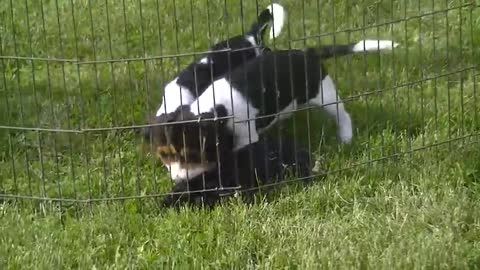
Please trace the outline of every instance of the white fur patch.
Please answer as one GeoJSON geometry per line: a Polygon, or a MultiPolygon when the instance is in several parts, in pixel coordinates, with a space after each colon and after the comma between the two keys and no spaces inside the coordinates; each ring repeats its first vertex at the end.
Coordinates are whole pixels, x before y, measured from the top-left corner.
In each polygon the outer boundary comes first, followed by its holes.
{"type": "Polygon", "coordinates": [[[356,44],[355,45],[352,50],[354,52],[365,52],[369,51],[386,50],[390,50],[399,45],[399,44],[394,42],[391,40],[364,40],[360,41],[356,44]]]}
{"type": "Polygon", "coordinates": [[[318,95],[310,100],[310,102],[318,106],[323,106],[323,108],[330,116],[336,120],[338,127],[338,135],[342,143],[347,143],[351,142],[353,135],[352,128],[352,124],[350,115],[345,111],[344,105],[341,99],[337,94],[335,85],[331,77],[328,74],[321,82],[319,91],[318,95]]]}
{"type": "Polygon", "coordinates": [[[273,27],[271,27],[270,32],[270,39],[273,39],[273,37],[278,37],[282,30],[286,17],[286,13],[283,7],[276,3],[274,3],[270,5],[266,8],[269,10],[273,17],[273,27]]]}
{"type": "Polygon", "coordinates": [[[213,61],[210,59],[209,61],[208,57],[203,57],[205,58],[200,59],[199,63],[203,64],[207,64],[212,63],[213,65],[213,61]]]}
{"type": "Polygon", "coordinates": [[[182,168],[180,164],[178,162],[174,162],[167,165],[166,166],[170,172],[172,180],[173,180],[178,183],[179,182],[189,179],[191,179],[201,174],[206,171],[206,170],[207,169],[198,167],[199,168],[192,168],[186,169],[188,168],[182,168]]]}
{"type": "Polygon", "coordinates": [[[255,47],[255,50],[256,56],[259,56],[261,52],[260,53],[260,49],[257,47],[257,43],[255,42],[255,38],[253,36],[249,35],[248,35],[244,38],[253,46],[251,47],[255,47]]]}
{"type": "Polygon", "coordinates": [[[258,135],[254,118],[258,115],[258,110],[249,104],[242,94],[235,89],[230,84],[225,78],[221,78],[208,87],[200,97],[190,105],[190,108],[193,113],[199,113],[209,112],[217,105],[222,105],[226,108],[228,115],[234,115],[234,118],[227,119],[227,127],[233,130],[234,121],[239,123],[235,123],[235,150],[254,142],[258,141],[258,135]],[[215,104],[213,98],[215,96],[215,104]],[[244,120],[252,119],[248,121],[244,120]]]}
{"type": "Polygon", "coordinates": [[[183,105],[187,105],[193,102],[195,98],[187,88],[183,87],[177,83],[178,76],[165,86],[164,93],[164,98],[162,103],[160,107],[157,111],[156,116],[166,113],[170,113],[176,110],[179,106],[183,105]]]}

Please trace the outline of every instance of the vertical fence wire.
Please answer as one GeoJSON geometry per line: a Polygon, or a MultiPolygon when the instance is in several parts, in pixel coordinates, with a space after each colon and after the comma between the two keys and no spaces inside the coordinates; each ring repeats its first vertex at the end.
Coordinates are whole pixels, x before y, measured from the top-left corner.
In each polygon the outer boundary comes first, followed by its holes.
{"type": "MultiPolygon", "coordinates": [[[[81,134],[82,147],[82,151],[84,158],[80,160],[84,160],[85,178],[84,183],[85,181],[88,189],[87,195],[89,199],[93,199],[92,188],[92,183],[90,165],[90,152],[89,147],[90,143],[88,134],[84,133],[86,134],[81,134]]],[[[81,73],[81,69],[80,65],[76,65],[76,74],[80,98],[79,102],[80,104],[80,118],[79,127],[82,128],[87,125],[85,103],[86,98],[83,89],[84,85],[82,82],[81,73]]],[[[73,0],[70,0],[72,24],[73,28],[73,38],[75,46],[74,47],[75,56],[77,59],[80,57],[79,46],[79,39],[76,16],[75,7],[73,0]]],[[[44,31],[44,37],[46,37],[45,18],[43,7],[43,0],[41,0],[42,12],[42,19],[44,31]]],[[[48,87],[51,96],[51,84],[49,66],[49,62],[47,62],[48,87]]],[[[44,45],[47,46],[47,42],[46,38],[44,40],[44,45]]],[[[55,151],[55,156],[58,156],[56,150],[55,151]]],[[[51,105],[54,102],[51,100],[51,105]]],[[[52,116],[53,114],[53,108],[52,110],[52,116]]]]}
{"type": "MultiPolygon", "coordinates": [[[[34,111],[36,115],[36,121],[37,125],[40,125],[39,110],[38,100],[37,95],[36,78],[35,73],[35,62],[31,60],[30,64],[31,68],[31,76],[32,90],[34,98],[34,111]]],[[[25,19],[26,27],[28,34],[28,45],[30,53],[33,57],[33,50],[31,33],[30,29],[30,19],[28,6],[28,2],[26,1],[24,2],[25,8],[25,19]]],[[[43,177],[43,169],[41,140],[40,138],[41,134],[37,132],[37,141],[40,152],[39,158],[41,163],[41,167],[42,175],[43,177]]],[[[33,195],[32,187],[30,182],[29,184],[30,194],[33,195]]],[[[34,146],[32,143],[32,148],[34,146]]]]}
{"type": "MultiPolygon", "coordinates": [[[[473,123],[474,127],[479,125],[478,119],[477,96],[477,83],[476,79],[478,74],[473,74],[473,101],[474,119],[473,123]]],[[[470,20],[470,37],[472,50],[471,51],[471,55],[472,59],[477,59],[478,55],[476,54],[476,50],[474,49],[477,44],[474,44],[474,37],[473,24],[474,26],[473,19],[473,14],[474,8],[479,8],[476,6],[469,8],[470,14],[469,18],[470,20]]]]}
{"type": "MultiPolygon", "coordinates": [[[[174,19],[175,39],[175,49],[176,54],[180,54],[179,40],[178,36],[179,30],[177,13],[177,9],[176,0],[173,0],[173,7],[174,19]]],[[[179,56],[175,57],[176,67],[176,71],[177,73],[181,71],[179,56]]],[[[181,92],[179,88],[180,98],[180,104],[183,105],[183,99],[182,90],[181,92]]],[[[181,112],[181,119],[183,120],[184,118],[183,113],[183,109],[181,112]]],[[[184,137],[182,137],[183,142],[185,145],[184,137]]],[[[170,177],[172,176],[170,170],[170,177]]],[[[188,185],[187,186],[187,190],[189,190],[188,185]]],[[[166,99],[165,102],[169,102],[166,99]]],[[[171,170],[171,166],[169,164],[170,168],[171,170]]]]}
{"type": "MultiPolygon", "coordinates": [[[[464,86],[463,82],[464,76],[464,72],[459,73],[460,79],[460,90],[461,120],[460,135],[464,137],[464,130],[465,126],[464,115],[465,111],[464,106],[464,99],[463,95],[464,91],[464,86]]],[[[460,58],[463,58],[463,38],[462,40],[463,35],[462,31],[463,19],[462,12],[463,8],[458,10],[459,14],[459,19],[458,17],[459,25],[459,48],[460,58]]]]}
{"type": "MultiPolygon", "coordinates": [[[[195,20],[193,10],[193,2],[194,1],[190,0],[189,3],[190,8],[189,9],[191,33],[191,47],[193,52],[196,52],[196,48],[195,37],[196,39],[195,32],[195,20]]],[[[187,147],[185,134],[183,134],[183,147],[185,148],[187,147]]],[[[201,141],[202,135],[201,128],[199,128],[199,137],[198,139],[201,146],[201,141]]],[[[197,74],[198,73],[194,72],[194,81],[196,82],[198,81],[197,74]]],[[[195,53],[192,56],[192,62],[197,60],[196,59],[197,57],[195,53]]],[[[195,92],[196,92],[196,96],[200,96],[198,94],[198,87],[196,87],[195,92]]],[[[186,156],[186,158],[185,162],[188,163],[189,161],[188,156],[186,156]]],[[[189,174],[188,176],[188,169],[187,172],[187,181],[189,180],[190,176],[189,174]]],[[[203,185],[203,189],[207,189],[205,185],[203,185]]]]}
{"type": "MultiPolygon", "coordinates": [[[[17,58],[15,61],[16,73],[17,71],[16,77],[15,84],[16,82],[15,88],[16,96],[21,100],[19,105],[20,113],[20,122],[23,127],[26,123],[25,124],[24,107],[24,103],[21,101],[25,100],[21,92],[20,80],[21,80],[20,66],[20,62],[17,58]]],[[[14,8],[12,0],[8,3],[10,4],[11,25],[12,37],[12,42],[14,47],[14,51],[15,55],[19,54],[17,41],[16,34],[17,31],[15,25],[15,21],[14,8]]],[[[28,153],[28,151],[25,151],[25,164],[24,164],[28,180],[28,188],[30,192],[30,196],[32,196],[31,191],[31,175],[30,168],[29,164],[30,164],[28,153]]],[[[25,148],[28,144],[25,134],[22,134],[23,139],[22,140],[23,145],[25,148]]]]}
{"type": "MultiPolygon", "coordinates": [[[[130,33],[128,29],[129,24],[128,23],[127,9],[126,5],[125,0],[122,0],[122,15],[124,27],[123,29],[124,35],[125,48],[125,52],[127,55],[131,55],[131,52],[129,36],[130,33]]],[[[132,72],[131,61],[126,61],[127,69],[127,75],[128,85],[129,89],[137,89],[134,86],[134,80],[132,76],[132,72]]],[[[122,194],[127,194],[127,191],[125,185],[129,185],[128,181],[126,184],[125,176],[123,170],[120,170],[121,184],[122,194]]],[[[140,195],[140,190],[138,184],[138,166],[136,169],[137,175],[135,178],[135,185],[136,193],[140,195]]],[[[134,91],[129,91],[130,97],[130,101],[134,100],[134,91]]],[[[134,115],[135,111],[134,103],[130,105],[132,110],[131,115],[134,115]]],[[[119,165],[122,167],[122,164],[119,165]]],[[[119,160],[121,160],[121,156],[120,158],[119,160]]]]}
{"type": "MultiPolygon", "coordinates": [[[[264,164],[266,172],[266,175],[270,175],[270,170],[268,162],[268,156],[264,156],[264,164]]],[[[266,112],[265,96],[261,94],[261,101],[260,99],[261,106],[261,110],[266,112]]],[[[264,74],[264,61],[260,61],[260,67],[259,71],[260,73],[260,77],[263,78],[264,74]]],[[[255,1],[256,5],[256,11],[257,19],[260,13],[259,10],[259,5],[258,0],[255,1]]],[[[263,144],[263,150],[266,154],[269,148],[267,144],[263,144]]],[[[265,83],[262,79],[261,82],[261,89],[265,89],[265,83]]],[[[236,183],[239,187],[240,184],[238,180],[239,179],[236,179],[236,183]]],[[[238,173],[238,168],[236,168],[234,172],[238,173]]],[[[235,166],[237,166],[237,161],[235,161],[235,166]]]]}
{"type": "MultiPolygon", "coordinates": [[[[150,109],[150,96],[148,78],[148,74],[147,49],[145,45],[145,38],[144,19],[142,5],[142,1],[140,0],[138,2],[138,8],[140,20],[140,32],[141,42],[142,56],[145,57],[143,61],[144,74],[144,78],[143,80],[144,84],[145,100],[145,107],[150,109]]],[[[141,195],[143,191],[145,182],[142,183],[141,175],[140,170],[140,163],[138,159],[136,163],[137,167],[136,171],[136,175],[137,195],[141,195]]],[[[143,200],[138,200],[141,209],[143,209],[143,200]]],[[[120,158],[120,162],[123,160],[120,158]]]]}
{"type": "Polygon", "coordinates": [[[473,75],[473,94],[474,118],[474,125],[477,126],[478,126],[479,122],[478,123],[478,118],[477,101],[477,75],[473,75]]]}
{"type": "MultiPolygon", "coordinates": [[[[371,111],[369,100],[370,96],[364,96],[364,100],[365,108],[364,106],[367,133],[366,136],[366,144],[368,148],[366,152],[369,161],[373,159],[373,155],[372,151],[374,147],[372,144],[370,120],[370,116],[369,112],[371,111]]],[[[363,40],[367,39],[366,31],[367,29],[367,19],[366,17],[367,11],[365,7],[363,7],[362,18],[361,35],[363,40]]],[[[367,54],[363,54],[361,57],[362,65],[361,63],[362,71],[362,82],[365,82],[367,78],[367,54]]],[[[367,166],[368,167],[367,178],[371,180],[373,173],[373,168],[375,164],[371,163],[368,163],[367,166]]],[[[367,90],[363,84],[362,88],[362,92],[366,92],[367,90]]],[[[365,45],[362,46],[365,47],[365,45]]],[[[348,68],[351,69],[351,67],[348,68]]]]}
{"type": "MultiPolygon", "coordinates": [[[[346,23],[347,27],[351,29],[354,28],[354,20],[353,22],[352,0],[347,0],[345,3],[345,8],[346,8],[345,12],[347,16],[346,23]]],[[[352,68],[347,68],[345,76],[346,76],[346,84],[350,89],[354,89],[356,88],[354,72],[352,68]]],[[[353,40],[352,37],[352,31],[347,31],[346,36],[346,40],[347,44],[351,44],[353,40]]],[[[346,60],[347,66],[351,67],[353,65],[353,61],[352,57],[346,57],[345,62],[346,60]]],[[[321,24],[321,20],[319,18],[318,20],[318,32],[320,33],[321,24]]],[[[353,151],[350,152],[350,158],[354,155],[353,151]]],[[[322,137],[324,136],[323,133],[323,128],[322,131],[322,137]]],[[[317,5],[319,5],[320,1],[319,2],[318,0],[317,5]]],[[[354,126],[353,131],[354,132],[355,131],[355,127],[354,126]]],[[[353,144],[357,144],[354,140],[353,144]]],[[[360,97],[359,100],[361,100],[360,97]]]]}
{"type": "MultiPolygon", "coordinates": [[[[434,99],[434,113],[435,129],[434,127],[435,132],[439,132],[438,108],[438,102],[437,104],[438,98],[437,78],[433,78],[434,99]]],[[[436,37],[435,39],[437,29],[435,19],[436,14],[434,14],[432,18],[433,21],[432,26],[432,30],[433,34],[432,39],[432,57],[435,59],[437,57],[436,42],[436,37]]],[[[432,0],[432,10],[435,10],[435,0],[432,0]]],[[[436,153],[435,156],[436,160],[438,160],[438,153],[436,153]]]]}
{"type": "MultiPolygon", "coordinates": [[[[309,124],[309,126],[307,126],[307,149],[309,153],[313,153],[313,149],[315,149],[320,157],[320,161],[318,162],[321,162],[321,160],[324,155],[322,152],[322,147],[324,135],[323,130],[325,129],[321,128],[320,141],[316,144],[318,144],[317,147],[313,148],[312,145],[312,133],[311,129],[309,124]]],[[[317,33],[322,33],[322,11],[324,10],[321,6],[321,0],[317,0],[316,2],[316,6],[317,14],[318,14],[316,23],[317,25],[317,33]]],[[[317,165],[315,161],[310,161],[310,162],[309,166],[313,168],[317,165]]],[[[315,44],[321,45],[321,39],[319,35],[316,40],[318,42],[315,44]]],[[[290,30],[289,29],[288,38],[290,41],[291,39],[290,30]]],[[[308,120],[310,111],[307,111],[307,118],[308,120]]],[[[288,49],[292,49],[290,45],[288,49]]],[[[294,133],[294,139],[296,138],[294,133]]],[[[348,5],[348,0],[347,2],[347,7],[348,5]]],[[[323,91],[323,88],[320,90],[323,91]]],[[[322,97],[323,99],[323,94],[322,97]]]]}
{"type": "MultiPolygon", "coordinates": [[[[306,112],[307,139],[307,148],[309,153],[312,153],[311,140],[311,128],[310,123],[311,125],[310,109],[307,109],[306,112]]],[[[308,76],[307,57],[305,54],[304,61],[305,77],[306,87],[305,91],[307,103],[306,106],[310,108],[310,98],[308,94],[309,85],[308,82],[308,76]]],[[[302,24],[303,36],[306,36],[305,7],[305,0],[302,0],[302,24]]],[[[297,143],[298,137],[296,131],[296,120],[293,116],[293,137],[295,153],[297,150],[297,146],[296,141],[297,143]]],[[[290,83],[292,99],[293,100],[295,90],[292,78],[290,83]]],[[[303,44],[305,48],[307,45],[307,40],[303,39],[303,44]]],[[[292,75],[293,68],[290,62],[290,71],[292,75]]],[[[322,98],[323,96],[323,87],[320,87],[322,92],[322,98]]],[[[317,10],[317,12],[320,16],[320,10],[317,10]]],[[[310,162],[310,166],[312,166],[312,162],[310,162]]],[[[298,162],[295,158],[296,164],[298,162]]],[[[296,109],[296,105],[294,109],[296,109]]],[[[293,75],[289,76],[292,77],[293,75]]],[[[290,35],[289,38],[290,40],[290,35]]]]}
{"type": "MultiPolygon", "coordinates": [[[[294,145],[295,159],[295,163],[298,164],[298,160],[296,155],[298,147],[297,142],[298,138],[297,129],[296,117],[292,117],[292,129],[294,145]]],[[[289,62],[290,82],[290,97],[293,101],[295,96],[294,92],[295,90],[292,75],[293,77],[293,68],[291,62],[291,51],[289,54],[290,64],[289,62]]],[[[310,123],[308,117],[307,118],[307,145],[309,153],[313,153],[311,151],[310,136],[310,123]]],[[[291,40],[291,28],[290,23],[287,23],[287,32],[288,40],[291,40]]],[[[288,49],[292,51],[292,45],[290,41],[288,44],[288,49]]],[[[310,161],[309,159],[309,166],[313,168],[311,159],[310,161]]],[[[296,174],[300,173],[299,172],[298,169],[297,167],[296,174]]],[[[269,175],[269,172],[267,167],[267,175],[269,175]]],[[[306,114],[309,114],[309,110],[307,110],[306,114]]],[[[294,106],[294,111],[296,108],[296,106],[294,106]]]]}
{"type": "MultiPolygon", "coordinates": [[[[91,41],[90,44],[93,60],[96,61],[97,59],[97,53],[96,38],[95,25],[93,15],[92,1],[90,0],[88,2],[88,17],[91,41]]],[[[100,86],[99,77],[98,64],[94,62],[93,67],[94,86],[96,94],[96,102],[95,100],[96,108],[96,113],[98,117],[106,113],[102,108],[101,100],[102,94],[100,86]]],[[[101,141],[102,163],[102,171],[103,175],[102,180],[102,186],[106,187],[108,179],[107,162],[107,154],[105,142],[107,134],[102,133],[99,134],[101,141]]],[[[94,194],[100,192],[98,189],[95,193],[92,189],[92,185],[89,186],[90,194],[94,194]]],[[[95,184],[95,181],[91,182],[95,184]]]]}
{"type": "MultiPolygon", "coordinates": [[[[445,50],[444,48],[446,55],[446,65],[448,66],[450,63],[450,41],[449,26],[450,28],[448,14],[449,13],[448,8],[449,1],[448,0],[444,1],[446,9],[445,14],[445,26],[446,43],[445,50]]],[[[448,141],[451,141],[452,129],[451,124],[452,126],[452,118],[451,113],[452,115],[451,100],[451,94],[450,83],[447,83],[446,88],[447,86],[447,101],[448,107],[447,111],[448,115],[448,141]]],[[[448,143],[449,149],[450,150],[452,150],[452,146],[450,142],[448,143]]],[[[446,80],[450,81],[450,76],[447,76],[446,80]]]]}
{"type": "MultiPolygon", "coordinates": [[[[65,95],[65,104],[67,120],[67,128],[69,129],[71,128],[70,121],[70,107],[68,97],[68,90],[67,86],[65,68],[64,63],[61,63],[62,86],[63,92],[65,95]]],[[[58,40],[58,44],[61,58],[65,58],[65,56],[62,35],[62,28],[60,18],[59,7],[58,0],[55,0],[55,9],[57,28],[58,40]]],[[[58,184],[59,197],[63,197],[64,192],[63,187],[60,180],[61,178],[60,173],[57,178],[58,184]]],[[[72,179],[74,178],[74,173],[73,166],[69,166],[72,168],[70,168],[72,179]]],[[[70,138],[70,134],[66,134],[69,138],[69,149],[72,146],[70,138]]],[[[57,168],[57,172],[60,172],[60,168],[57,168]]],[[[73,183],[74,187],[74,194],[75,192],[75,183],[73,183]]],[[[60,207],[62,207],[62,203],[60,203],[60,207]]],[[[58,159],[57,161],[57,167],[58,165],[58,159]]],[[[72,156],[69,157],[72,158],[72,156]]]]}
{"type": "MultiPolygon", "coordinates": [[[[398,109],[398,104],[397,99],[398,89],[399,88],[395,87],[392,89],[393,101],[393,109],[391,115],[391,119],[393,134],[393,152],[396,153],[401,152],[399,151],[398,140],[399,142],[398,137],[397,130],[395,124],[397,123],[397,119],[396,116],[399,110],[398,109]]],[[[395,74],[397,74],[398,68],[396,70],[395,66],[395,62],[396,52],[394,48],[392,51],[392,62],[391,68],[393,72],[393,76],[392,76],[394,81],[398,81],[397,78],[399,77],[395,74]]],[[[393,0],[389,3],[391,3],[390,7],[392,11],[391,14],[391,18],[390,16],[391,21],[395,20],[395,18],[393,10],[395,10],[394,0],[393,0]]],[[[393,37],[394,31],[394,26],[392,23],[390,30],[390,33],[393,37]]],[[[408,41],[403,41],[406,42],[408,41]]]]}
{"type": "MultiPolygon", "coordinates": [[[[42,196],[46,196],[46,189],[45,191],[46,184],[45,173],[44,159],[45,155],[44,150],[44,134],[37,132],[37,139],[39,156],[41,171],[41,187],[40,186],[38,194],[42,193],[42,196]]],[[[38,99],[38,95],[36,86],[35,71],[34,61],[32,61],[32,79],[34,90],[34,95],[36,107],[37,119],[37,125],[41,127],[40,115],[39,117],[40,111],[40,107],[38,99]]],[[[30,53],[32,56],[34,55],[33,50],[31,34],[29,30],[29,45],[30,53]]],[[[30,23],[28,17],[29,12],[28,11],[28,4],[29,3],[25,2],[27,18],[27,28],[30,29],[30,23]]]]}
{"type": "MultiPolygon", "coordinates": [[[[206,21],[207,26],[208,46],[211,46],[211,42],[212,38],[210,24],[210,4],[208,0],[206,0],[206,13],[207,23],[206,21]]],[[[205,151],[203,143],[201,142],[203,139],[202,135],[203,136],[201,128],[199,128],[199,139],[201,147],[201,151],[205,151]]],[[[213,65],[209,60],[209,71],[211,75],[209,79],[213,84],[213,65]]],[[[207,189],[207,186],[205,176],[202,176],[202,185],[204,189],[207,189]]],[[[200,112],[200,103],[197,103],[197,108],[193,108],[200,112]]],[[[194,28],[193,14],[193,10],[192,12],[192,32],[194,28]]],[[[196,96],[199,96],[198,87],[195,90],[196,96]]],[[[202,155],[201,162],[206,162],[202,155]]],[[[224,15],[225,13],[226,15],[226,2],[224,3],[225,7],[224,15]]],[[[194,77],[196,83],[197,79],[196,73],[194,74],[195,78],[194,77]]],[[[228,31],[228,23],[227,25],[227,33],[228,31]]],[[[193,40],[193,44],[195,44],[194,42],[193,40]]]]}
{"type": "MultiPolygon", "coordinates": [[[[424,83],[422,80],[419,84],[420,89],[421,119],[421,124],[422,126],[426,126],[425,113],[425,98],[424,83]]],[[[423,55],[423,41],[422,43],[423,28],[422,19],[419,19],[419,30],[418,47],[419,55],[423,55]]],[[[421,135],[422,142],[421,146],[425,146],[425,133],[421,131],[420,137],[421,135]]],[[[420,2],[419,0],[418,5],[417,11],[420,15],[422,11],[420,2]]],[[[423,70],[420,70],[420,76],[422,79],[426,77],[423,70]]],[[[419,58],[420,60],[420,65],[424,64],[423,58],[419,58]]]]}
{"type": "MultiPolygon", "coordinates": [[[[384,77],[385,73],[383,71],[381,67],[382,63],[381,62],[381,55],[379,54],[374,56],[379,74],[379,78],[377,80],[376,87],[381,90],[381,81],[384,77]]],[[[385,157],[385,134],[381,131],[379,135],[380,137],[380,155],[385,157]]],[[[384,112],[384,106],[383,102],[385,94],[384,92],[378,94],[376,98],[380,97],[379,104],[379,110],[384,112]]],[[[380,3],[376,2],[375,12],[376,21],[378,22],[380,19],[380,3]]],[[[387,161],[381,162],[381,170],[382,178],[386,178],[386,171],[387,161]]],[[[381,40],[380,33],[380,27],[376,27],[376,31],[375,35],[378,40],[381,40]]],[[[379,124],[385,129],[386,126],[384,122],[379,124]]],[[[378,43],[377,47],[381,46],[378,43]]]]}
{"type": "MultiPolygon", "coordinates": [[[[12,141],[12,132],[9,130],[4,130],[8,135],[8,151],[10,151],[11,166],[10,167],[12,173],[13,183],[13,192],[17,195],[19,191],[18,189],[17,174],[16,165],[14,156],[15,150],[14,144],[12,141]]],[[[9,99],[9,96],[7,92],[9,88],[7,86],[7,81],[6,72],[2,72],[3,76],[2,75],[3,81],[3,85],[5,93],[4,98],[5,103],[6,113],[9,117],[11,115],[11,111],[9,99]]],[[[1,31],[0,34],[0,54],[2,55],[4,54],[3,47],[3,39],[1,31]]],[[[2,192],[6,192],[5,189],[4,181],[0,181],[0,188],[2,192]]],[[[5,60],[2,57],[1,62],[2,66],[2,70],[6,70],[5,60]]],[[[12,125],[8,116],[7,123],[8,125],[12,125]]],[[[46,194],[43,195],[46,196],[46,194]]]]}
{"type": "MultiPolygon", "coordinates": [[[[109,63],[110,73],[110,80],[112,84],[112,89],[111,87],[112,95],[112,100],[113,104],[112,111],[112,124],[115,126],[119,124],[119,120],[117,119],[118,115],[115,111],[118,105],[117,100],[118,95],[117,82],[115,75],[115,70],[114,63],[109,63]]],[[[110,19],[110,14],[108,0],[105,0],[105,8],[107,29],[108,49],[110,58],[114,58],[112,46],[111,34],[110,19]]],[[[119,158],[119,169],[121,177],[122,187],[124,184],[123,174],[122,172],[123,168],[121,152],[121,142],[117,135],[115,139],[117,147],[116,148],[117,154],[119,158]]],[[[107,181],[105,181],[104,185],[104,196],[109,198],[109,187],[107,181]]]]}
{"type": "MultiPolygon", "coordinates": [[[[340,124],[340,107],[345,105],[339,103],[346,103],[340,99],[340,93],[337,92],[334,98],[334,103],[326,106],[335,106],[335,125],[337,132],[337,137],[340,141],[341,138],[339,132],[341,127],[340,124]]],[[[337,57],[336,55],[331,59],[332,65],[330,68],[333,72],[333,76],[330,77],[334,82],[335,87],[339,87],[337,83],[339,66],[337,57]]],[[[332,2],[331,13],[331,18],[333,23],[333,27],[335,30],[338,26],[337,21],[337,11],[336,6],[337,2],[332,2]]],[[[331,37],[332,41],[331,42],[334,46],[338,44],[338,38],[337,33],[332,33],[331,37]]],[[[343,168],[343,164],[339,162],[337,169],[341,170],[343,168]]],[[[323,99],[325,98],[322,92],[322,98],[323,99]]],[[[322,90],[323,92],[323,83],[322,85],[322,90]]],[[[322,100],[322,104],[325,101],[322,100]]],[[[348,68],[351,69],[351,67],[348,68]]],[[[367,110],[368,113],[368,107],[367,110]]]]}
{"type": "MultiPolygon", "coordinates": [[[[160,20],[160,0],[156,0],[155,3],[157,22],[158,34],[158,38],[159,52],[161,56],[164,52],[163,36],[162,32],[163,26],[160,20]]],[[[153,170],[153,176],[155,180],[153,182],[155,193],[160,193],[159,189],[159,185],[158,176],[159,171],[157,166],[155,166],[155,162],[156,161],[152,160],[153,170]]],[[[165,84],[166,82],[166,76],[164,64],[164,59],[160,58],[159,61],[160,77],[162,81],[162,82],[158,84],[160,86],[165,84]]],[[[163,101],[163,93],[159,100],[163,101]]],[[[158,109],[158,106],[153,108],[158,109]]],[[[151,147],[149,150],[152,151],[151,147]]],[[[150,113],[149,115],[149,120],[150,118],[150,113]]],[[[139,138],[142,139],[144,138],[139,138]]]]}
{"type": "MultiPolygon", "coordinates": [[[[413,64],[413,60],[410,56],[411,49],[409,45],[409,27],[410,21],[405,19],[404,29],[405,51],[405,64],[408,71],[413,64]]],[[[412,117],[411,106],[407,106],[406,111],[407,117],[408,119],[406,127],[407,133],[406,137],[407,137],[406,141],[407,147],[410,151],[409,156],[410,160],[413,156],[413,152],[411,150],[413,149],[411,136],[408,136],[408,131],[412,125],[412,117]]],[[[406,93],[406,103],[411,105],[411,91],[414,85],[407,85],[403,91],[406,93]]],[[[404,3],[404,8],[403,12],[404,14],[404,18],[408,18],[408,9],[409,7],[406,1],[404,3]]],[[[408,72],[406,74],[406,80],[410,82],[410,76],[408,72]]],[[[413,176],[409,174],[408,177],[408,181],[412,181],[413,176]]]]}

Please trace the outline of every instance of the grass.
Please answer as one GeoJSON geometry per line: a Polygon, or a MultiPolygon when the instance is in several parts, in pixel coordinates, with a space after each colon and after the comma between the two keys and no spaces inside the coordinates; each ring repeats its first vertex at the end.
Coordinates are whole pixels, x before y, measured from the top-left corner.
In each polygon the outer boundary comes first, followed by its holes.
{"type": "MultiPolygon", "coordinates": [[[[338,58],[327,63],[354,122],[356,135],[352,146],[340,146],[335,139],[335,125],[318,111],[304,112],[284,123],[303,145],[315,152],[328,174],[308,187],[288,185],[268,201],[259,196],[256,204],[246,205],[234,199],[212,211],[185,208],[178,212],[158,208],[152,198],[89,203],[54,202],[24,199],[5,199],[0,206],[0,267],[7,269],[34,268],[228,268],[372,268],[423,269],[480,268],[480,160],[478,106],[479,74],[480,10],[463,1],[362,1],[361,5],[350,1],[310,1],[282,0],[289,13],[289,26],[274,45],[279,48],[314,46],[321,43],[356,41],[365,37],[393,39],[402,45],[390,53],[338,58]]],[[[82,64],[52,61],[0,58],[1,78],[0,125],[60,129],[87,129],[144,124],[146,116],[158,107],[163,84],[180,68],[192,60],[192,56],[152,60],[87,63],[94,60],[137,58],[207,50],[208,45],[242,31],[241,11],[244,15],[243,28],[255,19],[256,1],[231,1],[169,1],[6,1],[0,8],[1,55],[79,60],[82,64]]],[[[81,133],[24,130],[0,128],[0,190],[2,194],[80,200],[166,193],[170,186],[165,171],[138,150],[138,137],[132,129],[96,131],[81,133]]],[[[266,6],[268,1],[258,1],[259,8],[266,6]]]]}

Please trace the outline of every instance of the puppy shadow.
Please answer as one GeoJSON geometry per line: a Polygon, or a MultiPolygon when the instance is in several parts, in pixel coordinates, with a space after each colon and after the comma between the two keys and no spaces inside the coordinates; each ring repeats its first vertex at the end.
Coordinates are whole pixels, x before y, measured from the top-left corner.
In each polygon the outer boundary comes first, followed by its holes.
{"type": "Polygon", "coordinates": [[[337,126],[334,120],[320,108],[313,108],[296,112],[292,118],[282,121],[271,128],[268,133],[278,136],[280,129],[282,136],[289,136],[295,140],[299,146],[309,150],[317,157],[327,157],[340,154],[342,159],[346,159],[358,156],[363,154],[366,146],[371,148],[375,145],[394,143],[394,141],[400,134],[404,137],[413,139],[423,133],[425,122],[421,114],[416,112],[410,112],[401,108],[396,109],[392,106],[388,106],[379,104],[370,104],[366,107],[364,103],[358,102],[351,102],[346,104],[346,108],[352,118],[353,132],[353,138],[351,144],[342,144],[337,137],[337,126]]]}

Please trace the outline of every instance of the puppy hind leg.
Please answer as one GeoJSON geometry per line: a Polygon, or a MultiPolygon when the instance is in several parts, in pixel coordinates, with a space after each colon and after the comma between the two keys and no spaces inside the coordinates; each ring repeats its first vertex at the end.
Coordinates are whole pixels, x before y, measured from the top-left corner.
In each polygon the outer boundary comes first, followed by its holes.
{"type": "Polygon", "coordinates": [[[342,143],[350,143],[353,137],[351,116],[350,116],[345,109],[342,101],[338,95],[337,95],[335,86],[333,81],[330,76],[327,75],[321,82],[317,96],[311,99],[310,102],[318,106],[322,106],[329,115],[335,119],[338,126],[338,134],[339,138],[342,143]]]}

